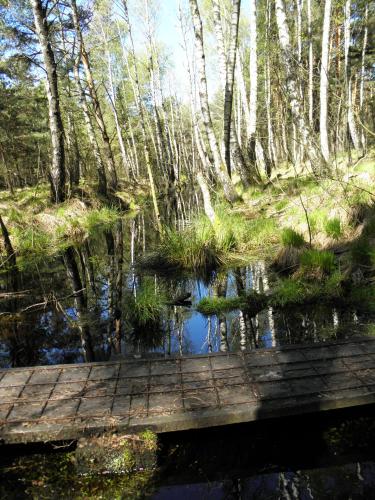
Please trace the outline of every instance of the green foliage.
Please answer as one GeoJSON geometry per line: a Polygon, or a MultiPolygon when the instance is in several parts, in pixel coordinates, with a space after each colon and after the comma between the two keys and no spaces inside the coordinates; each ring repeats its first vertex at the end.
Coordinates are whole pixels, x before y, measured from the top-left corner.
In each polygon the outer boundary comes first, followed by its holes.
{"type": "Polygon", "coordinates": [[[332,273],[335,269],[336,265],[335,261],[335,257],[333,253],[329,251],[322,251],[314,249],[308,249],[303,252],[300,256],[300,266],[303,273],[312,273],[316,272],[320,274],[328,274],[332,273]]]}
{"type": "Polygon", "coordinates": [[[265,296],[254,291],[249,291],[248,293],[234,297],[205,297],[198,303],[196,308],[200,313],[208,316],[211,315],[215,315],[224,314],[233,310],[240,309],[246,311],[251,317],[255,315],[267,306],[267,301],[265,296]]]}
{"type": "Polygon", "coordinates": [[[290,246],[296,248],[300,248],[305,245],[305,241],[302,235],[299,233],[290,228],[284,228],[281,234],[281,239],[284,246],[285,247],[290,246]]]}
{"type": "Polygon", "coordinates": [[[144,445],[147,450],[152,451],[156,451],[158,446],[158,439],[156,434],[147,428],[145,431],[139,433],[139,437],[143,442],[144,445]]]}
{"type": "Polygon", "coordinates": [[[246,302],[244,297],[204,297],[199,302],[196,307],[197,311],[207,316],[212,315],[217,315],[229,312],[238,309],[244,309],[246,302]]]}
{"type": "Polygon", "coordinates": [[[14,229],[13,233],[15,240],[15,244],[17,251],[21,254],[26,254],[30,253],[37,254],[50,254],[52,249],[52,244],[50,235],[45,232],[35,225],[30,227],[18,226],[14,229]]]}
{"type": "Polygon", "coordinates": [[[118,220],[120,216],[119,210],[109,207],[105,206],[98,209],[94,209],[87,212],[83,222],[83,226],[90,232],[95,229],[99,226],[103,225],[107,225],[109,226],[118,220]]]}
{"type": "Polygon", "coordinates": [[[208,270],[213,269],[221,264],[223,258],[221,249],[217,245],[213,228],[209,221],[204,221],[202,218],[199,223],[180,232],[174,229],[166,228],[158,253],[161,257],[160,264],[165,267],[172,266],[180,267],[185,269],[202,270],[208,270]]]}
{"type": "Polygon", "coordinates": [[[305,301],[306,287],[303,282],[288,278],[280,281],[276,287],[272,296],[271,301],[271,305],[275,307],[285,307],[286,305],[303,303],[305,301]]]}
{"type": "Polygon", "coordinates": [[[357,309],[362,310],[367,312],[375,313],[375,285],[366,286],[358,286],[353,288],[350,292],[348,299],[349,302],[354,305],[357,309]]]}
{"type": "Polygon", "coordinates": [[[328,217],[328,210],[325,208],[320,208],[313,210],[309,215],[309,221],[311,229],[311,231],[315,233],[316,232],[323,231],[328,217]]]}
{"type": "Polygon", "coordinates": [[[254,248],[259,247],[267,248],[267,246],[277,242],[279,235],[280,230],[276,220],[272,218],[264,216],[260,216],[257,218],[249,221],[248,234],[248,244],[250,248],[254,248]]]}
{"type": "Polygon", "coordinates": [[[135,322],[139,325],[145,325],[151,322],[156,322],[160,320],[160,317],[167,303],[167,298],[164,290],[159,284],[157,287],[153,278],[145,277],[137,291],[136,298],[133,294],[129,298],[129,303],[128,310],[130,315],[131,321],[135,322]]]}
{"type": "Polygon", "coordinates": [[[274,307],[283,307],[296,305],[320,300],[329,301],[341,298],[343,294],[342,283],[344,278],[340,271],[336,270],[329,276],[319,282],[314,282],[291,278],[284,279],[280,280],[274,290],[270,299],[270,304],[274,307]]]}
{"type": "Polygon", "coordinates": [[[275,208],[277,211],[281,211],[286,207],[287,207],[289,202],[288,201],[287,199],[283,199],[275,203],[275,208]]]}
{"type": "Polygon", "coordinates": [[[335,217],[327,220],[324,225],[324,227],[326,235],[336,240],[337,240],[341,237],[343,233],[342,228],[341,221],[339,218],[335,217]]]}

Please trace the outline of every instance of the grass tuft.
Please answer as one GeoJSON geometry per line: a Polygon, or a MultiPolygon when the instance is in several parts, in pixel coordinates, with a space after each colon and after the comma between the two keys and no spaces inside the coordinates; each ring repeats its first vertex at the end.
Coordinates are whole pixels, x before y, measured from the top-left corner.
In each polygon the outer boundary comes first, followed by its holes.
{"type": "Polygon", "coordinates": [[[324,228],[326,235],[336,240],[337,240],[341,237],[343,233],[341,221],[339,218],[335,217],[327,220],[324,225],[324,228]]]}
{"type": "Polygon", "coordinates": [[[329,251],[322,251],[314,249],[308,249],[303,252],[300,256],[300,269],[303,275],[314,277],[318,277],[324,275],[329,275],[335,270],[336,266],[335,257],[333,253],[329,251]]]}
{"type": "Polygon", "coordinates": [[[281,234],[281,239],[284,247],[290,247],[299,248],[303,247],[306,243],[303,236],[299,233],[290,228],[284,228],[281,234]]]}

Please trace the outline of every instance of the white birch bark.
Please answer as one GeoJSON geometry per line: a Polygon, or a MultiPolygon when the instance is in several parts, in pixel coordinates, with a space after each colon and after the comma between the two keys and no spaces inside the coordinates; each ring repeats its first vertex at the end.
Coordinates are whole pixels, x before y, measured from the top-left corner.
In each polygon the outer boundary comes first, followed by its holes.
{"type": "Polygon", "coordinates": [[[79,103],[82,110],[87,133],[95,160],[98,178],[98,192],[104,196],[107,196],[107,182],[104,164],[101,155],[93,127],[87,102],[86,97],[79,74],[80,54],[79,53],[74,65],[74,75],[77,88],[78,91],[79,103]]]}
{"type": "Polygon", "coordinates": [[[347,120],[349,132],[352,141],[355,149],[359,149],[359,143],[357,129],[355,121],[353,112],[352,93],[352,82],[349,56],[351,32],[351,0],[346,0],[344,11],[344,60],[345,78],[347,94],[347,120]]]}
{"type": "Polygon", "coordinates": [[[313,92],[313,51],[312,28],[312,19],[311,4],[312,0],[307,0],[307,19],[308,27],[307,25],[308,35],[308,46],[309,50],[308,63],[308,87],[309,119],[309,123],[311,128],[313,128],[313,121],[314,117],[313,115],[314,111],[313,92]]]}
{"type": "Polygon", "coordinates": [[[104,42],[108,73],[109,92],[108,93],[111,107],[115,123],[116,131],[117,136],[120,149],[121,158],[124,171],[127,178],[129,178],[130,164],[128,156],[126,150],[124,141],[122,136],[122,132],[117,109],[116,106],[116,95],[115,88],[113,80],[113,72],[112,67],[111,54],[108,45],[108,38],[103,25],[101,21],[100,22],[101,28],[104,42]]]}
{"type": "MultiPolygon", "coordinates": [[[[365,6],[364,21],[364,30],[362,50],[361,59],[360,86],[359,95],[359,112],[363,124],[364,121],[364,92],[365,70],[365,58],[367,45],[368,33],[368,5],[367,2],[365,6]]],[[[363,126],[362,128],[361,135],[361,142],[362,150],[365,151],[366,149],[366,139],[363,126]]]]}
{"type": "Polygon", "coordinates": [[[143,106],[140,95],[140,87],[138,69],[135,54],[134,42],[132,32],[132,28],[129,17],[127,0],[122,0],[124,19],[126,23],[130,40],[131,52],[134,63],[135,81],[132,78],[128,58],[123,44],[121,44],[123,53],[129,76],[131,80],[133,92],[140,117],[140,121],[143,141],[144,143],[143,148],[147,173],[150,184],[151,194],[157,227],[160,233],[162,233],[162,228],[160,218],[160,214],[157,200],[155,184],[150,160],[149,145],[146,129],[146,121],[143,106]]]}
{"type": "Polygon", "coordinates": [[[256,0],[250,0],[249,17],[249,70],[250,78],[249,101],[249,122],[248,141],[250,150],[255,150],[255,140],[257,117],[257,97],[258,75],[257,50],[257,30],[256,7],[256,0]]]}
{"type": "Polygon", "coordinates": [[[46,91],[48,103],[49,119],[49,125],[52,147],[52,163],[50,170],[51,183],[53,191],[52,199],[57,203],[64,201],[65,197],[65,176],[66,178],[65,165],[64,130],[61,114],[58,86],[57,67],[49,36],[49,24],[46,18],[46,8],[43,7],[41,0],[32,0],[31,2],[36,30],[42,54],[43,61],[46,72],[46,91]]]}
{"type": "Polygon", "coordinates": [[[204,47],[203,38],[203,28],[199,10],[197,0],[189,0],[191,15],[192,15],[195,39],[196,62],[198,73],[198,84],[201,112],[205,129],[211,150],[213,155],[215,171],[222,186],[224,191],[225,197],[231,202],[235,201],[238,197],[230,178],[227,173],[223,168],[223,161],[213,127],[208,97],[204,47]]]}
{"type": "Polygon", "coordinates": [[[299,132],[299,138],[304,148],[310,163],[315,172],[322,163],[323,159],[318,149],[312,140],[311,133],[305,119],[299,94],[293,57],[290,41],[289,30],[286,18],[286,14],[283,0],[275,0],[275,9],[280,45],[286,73],[286,88],[294,124],[299,132]]]}
{"type": "Polygon", "coordinates": [[[330,27],[331,5],[331,0],[326,0],[325,5],[323,26],[322,43],[321,68],[320,75],[320,142],[322,155],[327,163],[329,159],[329,147],[327,125],[328,94],[328,77],[329,39],[330,27]]]}
{"type": "Polygon", "coordinates": [[[87,84],[93,106],[94,116],[98,126],[102,140],[104,148],[106,162],[109,175],[109,187],[114,190],[117,188],[118,181],[115,162],[111,145],[106,125],[104,119],[95,84],[92,72],[88,53],[85,46],[78,11],[76,0],[71,0],[73,24],[77,35],[78,45],[78,49],[80,53],[81,61],[83,65],[86,77],[87,84]]]}

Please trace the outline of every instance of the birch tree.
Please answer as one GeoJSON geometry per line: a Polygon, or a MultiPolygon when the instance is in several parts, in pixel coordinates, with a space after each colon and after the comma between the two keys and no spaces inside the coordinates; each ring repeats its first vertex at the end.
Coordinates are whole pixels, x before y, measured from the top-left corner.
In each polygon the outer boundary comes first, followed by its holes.
{"type": "Polygon", "coordinates": [[[114,191],[117,187],[118,181],[114,157],[108,133],[96,88],[91,68],[89,57],[85,45],[82,32],[76,0],[71,0],[72,14],[74,26],[77,35],[78,47],[85,73],[87,85],[93,106],[94,116],[100,132],[104,148],[106,162],[109,175],[109,179],[108,186],[114,191]]]}
{"type": "Polygon", "coordinates": [[[54,53],[52,49],[49,30],[50,24],[47,18],[47,6],[44,7],[41,0],[31,0],[31,3],[34,17],[35,27],[41,49],[43,62],[46,74],[46,90],[48,102],[49,118],[49,125],[52,147],[52,164],[50,168],[50,176],[52,191],[52,198],[57,204],[65,200],[65,178],[66,177],[65,164],[64,129],[61,115],[58,85],[57,68],[54,53]]]}
{"type": "Polygon", "coordinates": [[[344,63],[345,81],[347,105],[347,121],[349,133],[350,136],[355,149],[359,149],[359,143],[358,134],[353,111],[352,98],[352,80],[350,60],[349,56],[351,32],[351,0],[346,0],[344,8],[344,63]]]}
{"type": "Polygon", "coordinates": [[[232,117],[233,99],[234,77],[236,61],[236,55],[238,39],[238,32],[241,0],[232,0],[232,13],[230,31],[230,39],[228,51],[228,58],[226,75],[224,99],[224,137],[225,159],[228,175],[231,176],[231,133],[232,117]]]}
{"type": "Polygon", "coordinates": [[[326,0],[325,3],[323,28],[322,41],[321,69],[320,72],[320,137],[321,151],[326,163],[329,159],[329,147],[327,125],[328,94],[328,71],[329,47],[330,27],[331,5],[331,0],[326,0]]]}
{"type": "Polygon", "coordinates": [[[210,146],[213,155],[215,171],[222,186],[227,200],[232,202],[239,198],[228,174],[223,168],[223,162],[217,139],[214,132],[209,103],[208,95],[204,46],[203,39],[203,27],[197,0],[189,0],[190,8],[193,21],[195,40],[196,61],[198,73],[198,83],[200,103],[200,108],[206,133],[210,146]]]}
{"type": "MultiPolygon", "coordinates": [[[[365,67],[365,59],[367,47],[368,31],[368,4],[367,1],[365,5],[364,20],[364,31],[362,48],[361,57],[360,84],[359,97],[359,111],[362,122],[364,121],[364,105],[365,101],[364,96],[365,67]]],[[[361,138],[361,142],[362,150],[365,151],[366,149],[366,140],[364,131],[364,127],[362,125],[361,138]]]]}
{"type": "Polygon", "coordinates": [[[283,0],[275,0],[275,11],[282,57],[286,78],[286,89],[292,116],[293,123],[298,131],[300,140],[310,163],[315,172],[321,165],[323,159],[312,138],[311,133],[305,119],[304,115],[296,77],[296,70],[290,40],[289,30],[287,22],[285,8],[283,0]]]}

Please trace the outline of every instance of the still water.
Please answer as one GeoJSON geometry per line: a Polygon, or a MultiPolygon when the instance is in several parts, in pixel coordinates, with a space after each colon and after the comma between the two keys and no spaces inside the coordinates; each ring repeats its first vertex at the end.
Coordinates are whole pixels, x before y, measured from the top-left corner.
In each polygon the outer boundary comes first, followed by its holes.
{"type": "MultiPolygon", "coordinates": [[[[269,348],[296,343],[306,343],[345,338],[370,331],[374,320],[366,311],[317,304],[284,310],[265,309],[251,319],[239,310],[218,316],[203,316],[194,307],[203,298],[209,296],[233,297],[246,289],[267,293],[274,286],[277,278],[260,259],[238,269],[229,269],[205,276],[147,270],[140,264],[143,256],[153,251],[157,244],[157,235],[146,216],[139,214],[135,217],[122,218],[110,227],[99,227],[92,237],[51,257],[33,256],[19,262],[19,270],[16,275],[4,272],[0,273],[0,366],[5,367],[107,360],[114,356],[165,356],[269,348]],[[138,305],[151,300],[155,308],[137,316],[133,313],[138,305]]],[[[131,478],[122,475],[87,477],[77,475],[70,452],[34,450],[31,454],[22,449],[4,453],[0,461],[0,498],[88,498],[223,499],[281,498],[322,499],[375,498],[375,425],[374,410],[370,408],[353,415],[338,413],[332,418],[326,415],[266,424],[262,427],[242,426],[195,434],[163,436],[158,470],[148,473],[140,471],[131,478]]]]}
{"type": "Polygon", "coordinates": [[[293,343],[313,342],[350,337],[359,333],[363,334],[373,319],[364,311],[335,308],[323,304],[274,312],[270,307],[251,319],[238,310],[218,317],[201,315],[194,307],[203,297],[220,295],[230,297],[251,289],[266,293],[271,290],[276,278],[262,261],[255,261],[241,268],[222,271],[205,276],[197,276],[181,273],[152,272],[139,265],[143,256],[153,251],[157,242],[157,235],[147,218],[142,213],[133,218],[122,218],[110,227],[98,228],[93,237],[52,257],[32,256],[22,262],[16,277],[4,272],[0,273],[0,366],[6,367],[108,360],[112,355],[133,356],[149,355],[164,356],[275,347],[293,343]],[[149,300],[150,294],[157,308],[141,320],[133,315],[136,304],[149,300]],[[162,296],[164,301],[161,307],[158,301],[162,296]]]}

